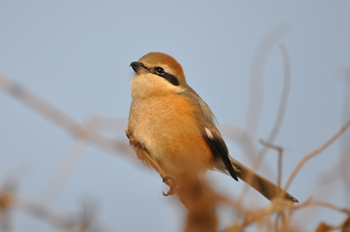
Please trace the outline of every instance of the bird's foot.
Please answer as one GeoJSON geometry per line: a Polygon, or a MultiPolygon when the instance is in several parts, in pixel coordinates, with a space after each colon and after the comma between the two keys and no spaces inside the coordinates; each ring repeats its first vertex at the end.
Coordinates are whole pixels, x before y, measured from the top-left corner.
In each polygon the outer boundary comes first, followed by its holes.
{"type": "Polygon", "coordinates": [[[174,195],[175,193],[176,188],[177,186],[177,182],[175,178],[171,176],[165,176],[163,179],[164,184],[165,182],[166,184],[167,180],[171,180],[172,183],[171,186],[169,185],[170,186],[170,190],[166,193],[163,192],[164,197],[165,196],[174,195]]]}

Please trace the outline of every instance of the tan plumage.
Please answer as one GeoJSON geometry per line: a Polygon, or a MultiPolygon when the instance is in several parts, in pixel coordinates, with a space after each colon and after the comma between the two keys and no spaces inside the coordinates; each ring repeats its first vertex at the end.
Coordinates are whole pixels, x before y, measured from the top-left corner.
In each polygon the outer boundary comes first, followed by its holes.
{"type": "MultiPolygon", "coordinates": [[[[244,181],[250,180],[249,184],[267,198],[271,200],[283,192],[285,193],[285,198],[297,202],[297,200],[274,184],[257,174],[229,156],[227,148],[223,139],[215,124],[213,113],[207,105],[192,88],[187,85],[181,65],[172,57],[162,53],[149,53],[141,58],[138,62],[132,62],[131,66],[137,74],[131,79],[131,93],[133,98],[130,109],[128,128],[136,141],[142,148],[147,150],[152,158],[157,162],[168,175],[177,176],[183,172],[202,173],[209,169],[215,169],[228,174],[238,181],[237,176],[244,181]]],[[[134,151],[140,155],[139,146],[134,146],[134,151]]]]}

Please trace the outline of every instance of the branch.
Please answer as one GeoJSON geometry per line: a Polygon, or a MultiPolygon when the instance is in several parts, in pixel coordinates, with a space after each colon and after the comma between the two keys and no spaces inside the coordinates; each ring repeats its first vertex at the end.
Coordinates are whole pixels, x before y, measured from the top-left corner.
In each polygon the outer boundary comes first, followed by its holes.
{"type": "Polygon", "coordinates": [[[101,231],[101,229],[92,229],[91,222],[93,218],[88,215],[93,216],[91,213],[84,211],[81,217],[63,216],[56,213],[38,204],[36,204],[27,200],[21,199],[15,196],[14,203],[13,207],[35,217],[40,219],[45,222],[59,228],[74,232],[78,231],[89,232],[94,232],[101,231]]]}
{"type": "Polygon", "coordinates": [[[277,186],[281,187],[282,171],[282,163],[283,153],[284,149],[280,146],[277,146],[273,144],[267,142],[261,139],[258,141],[265,146],[267,147],[278,151],[278,163],[277,180],[277,186]]]}
{"type": "Polygon", "coordinates": [[[310,159],[318,154],[324,150],[329,146],[340,136],[349,128],[350,124],[350,119],[335,135],[324,144],[315,150],[304,157],[299,163],[293,172],[288,181],[284,189],[287,191],[293,180],[296,175],[304,164],[310,159]]]}
{"type": "Polygon", "coordinates": [[[301,209],[305,207],[320,206],[326,207],[346,214],[349,216],[350,216],[350,210],[345,208],[341,208],[333,204],[327,202],[321,201],[312,201],[310,200],[305,203],[301,205],[299,205],[291,206],[292,209],[301,209]]]}
{"type": "MultiPolygon", "coordinates": [[[[280,44],[279,47],[280,51],[281,51],[284,64],[284,86],[282,92],[278,113],[273,128],[270,133],[268,137],[267,142],[268,144],[272,144],[276,137],[281,127],[284,117],[286,109],[286,106],[288,98],[290,85],[291,75],[290,60],[288,52],[286,48],[283,44],[280,44]]],[[[263,147],[260,151],[257,157],[253,163],[252,170],[256,171],[262,162],[268,150],[268,148],[267,147],[263,147]]],[[[248,185],[246,185],[243,191],[242,191],[240,195],[240,199],[242,200],[243,198],[249,190],[248,185]]],[[[281,155],[279,155],[279,163],[280,163],[282,158],[281,159],[281,155]]],[[[281,173],[281,168],[278,172],[281,173]]],[[[248,179],[248,184],[251,180],[248,179]]],[[[278,182],[280,182],[280,180],[278,177],[278,182]]],[[[279,169],[281,165],[279,164],[279,169]]],[[[280,176],[280,174],[277,175],[280,176]]]]}
{"type": "Polygon", "coordinates": [[[289,28],[285,24],[281,24],[277,26],[264,36],[257,49],[252,62],[250,77],[250,90],[248,111],[246,121],[246,127],[247,131],[255,137],[258,127],[261,116],[262,107],[263,101],[263,77],[265,65],[267,61],[268,56],[274,46],[279,43],[282,38],[288,34],[289,28]]]}
{"type": "MultiPolygon", "coordinates": [[[[273,144],[273,143],[277,136],[280,130],[285,115],[287,102],[288,102],[288,98],[290,89],[291,77],[291,67],[289,54],[287,49],[283,43],[282,43],[278,46],[282,56],[284,64],[284,81],[283,88],[277,115],[274,125],[266,141],[266,143],[273,144]]],[[[259,153],[257,160],[257,165],[259,165],[264,158],[268,150],[266,146],[264,146],[259,153]]]]}
{"type": "MultiPolygon", "coordinates": [[[[68,133],[75,137],[87,142],[111,153],[116,154],[118,151],[125,154],[132,154],[131,151],[126,143],[117,140],[113,137],[100,133],[91,129],[89,125],[85,125],[58,108],[52,105],[34,93],[30,90],[18,83],[5,76],[0,73],[0,90],[10,95],[18,100],[50,121],[57,125],[68,133]]],[[[127,155],[123,157],[131,158],[135,156],[127,155]]]]}

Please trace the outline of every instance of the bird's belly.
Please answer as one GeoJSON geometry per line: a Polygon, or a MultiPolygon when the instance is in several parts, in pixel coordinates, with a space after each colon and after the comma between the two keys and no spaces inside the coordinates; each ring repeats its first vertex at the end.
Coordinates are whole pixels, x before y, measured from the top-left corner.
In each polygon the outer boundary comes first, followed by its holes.
{"type": "Polygon", "coordinates": [[[133,104],[131,108],[131,116],[129,118],[129,126],[135,139],[145,148],[149,151],[152,157],[159,160],[169,159],[173,152],[169,153],[169,149],[179,146],[176,140],[178,140],[181,135],[181,129],[178,124],[179,119],[174,106],[165,102],[160,102],[153,99],[151,104],[145,102],[133,104]]]}
{"type": "Polygon", "coordinates": [[[210,149],[199,131],[194,114],[188,104],[179,104],[178,99],[165,98],[160,97],[158,98],[147,99],[142,102],[133,102],[131,106],[129,120],[129,129],[136,141],[140,143],[143,148],[147,149],[153,159],[154,159],[171,174],[180,167],[198,166],[198,169],[207,169],[213,161],[213,158],[210,149]]]}

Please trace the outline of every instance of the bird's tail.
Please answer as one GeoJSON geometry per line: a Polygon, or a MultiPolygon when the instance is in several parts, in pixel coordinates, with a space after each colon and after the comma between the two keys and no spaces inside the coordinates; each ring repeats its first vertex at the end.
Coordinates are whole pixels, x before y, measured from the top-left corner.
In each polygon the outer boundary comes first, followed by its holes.
{"type": "Polygon", "coordinates": [[[235,171],[237,176],[242,180],[248,184],[259,192],[264,196],[271,201],[272,199],[277,198],[283,195],[284,198],[292,201],[297,203],[298,201],[297,199],[279,187],[250,169],[231,157],[229,157],[232,165],[235,171]]]}

